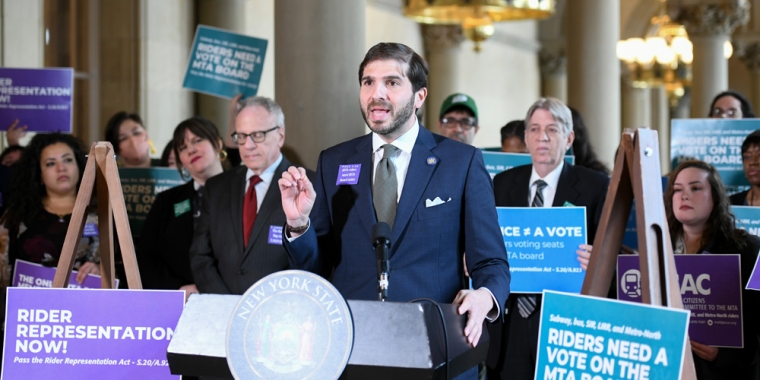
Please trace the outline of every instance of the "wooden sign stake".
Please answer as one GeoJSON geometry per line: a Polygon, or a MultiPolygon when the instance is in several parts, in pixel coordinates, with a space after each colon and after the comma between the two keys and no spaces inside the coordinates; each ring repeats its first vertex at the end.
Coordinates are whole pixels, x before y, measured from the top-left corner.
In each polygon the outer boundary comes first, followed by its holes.
{"type": "Polygon", "coordinates": [[[113,236],[113,223],[115,223],[121,249],[129,289],[142,289],[141,281],[117,166],[114,156],[112,145],[108,142],[97,142],[92,144],[85,168],[56,272],[53,282],[53,287],[60,288],[66,287],[76,258],[75,251],[79,245],[85,224],[89,204],[97,185],[98,217],[98,229],[100,242],[101,272],[101,285],[103,289],[113,289],[115,274],[113,236]]]}
{"type": "MultiPolygon", "coordinates": [[[[620,251],[627,221],[634,197],[636,201],[636,211],[642,294],[642,303],[679,309],[683,307],[667,220],[666,221],[661,181],[659,152],[657,132],[644,128],[633,131],[625,130],[617,155],[615,164],[593,247],[593,251],[581,292],[582,294],[603,297],[607,297],[617,262],[617,256],[620,251]]],[[[684,351],[684,358],[681,379],[696,380],[696,377],[690,343],[687,335],[684,351]]]]}

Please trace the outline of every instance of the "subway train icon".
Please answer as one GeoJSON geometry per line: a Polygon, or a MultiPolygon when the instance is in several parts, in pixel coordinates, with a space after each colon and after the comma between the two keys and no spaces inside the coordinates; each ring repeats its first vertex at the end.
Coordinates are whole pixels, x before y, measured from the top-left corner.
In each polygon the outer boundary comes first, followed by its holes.
{"type": "Polygon", "coordinates": [[[621,277],[621,282],[620,287],[622,291],[627,295],[632,298],[637,298],[641,297],[641,275],[639,269],[630,269],[624,273],[621,277]]]}

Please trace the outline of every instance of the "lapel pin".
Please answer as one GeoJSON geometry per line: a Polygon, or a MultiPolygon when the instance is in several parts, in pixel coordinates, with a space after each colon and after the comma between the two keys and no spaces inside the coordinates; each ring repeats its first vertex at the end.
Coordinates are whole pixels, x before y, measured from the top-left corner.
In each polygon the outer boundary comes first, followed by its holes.
{"type": "Polygon", "coordinates": [[[435,165],[437,162],[437,158],[433,156],[429,157],[428,157],[426,161],[428,165],[435,165]]]}

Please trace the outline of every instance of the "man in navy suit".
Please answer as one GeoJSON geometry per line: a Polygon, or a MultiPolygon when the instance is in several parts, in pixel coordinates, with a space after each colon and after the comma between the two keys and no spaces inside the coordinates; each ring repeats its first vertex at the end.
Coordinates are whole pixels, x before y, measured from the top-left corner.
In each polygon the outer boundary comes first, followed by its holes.
{"type": "Polygon", "coordinates": [[[422,106],[427,94],[427,64],[417,53],[403,44],[381,43],[369,49],[359,69],[361,111],[372,133],[337,145],[322,152],[318,161],[316,181],[312,184],[302,168],[291,167],[279,182],[287,222],[283,242],[289,254],[291,267],[311,271],[330,278],[338,290],[348,299],[378,299],[376,262],[371,233],[373,227],[385,212],[372,203],[393,194],[394,217],[390,218],[392,233],[390,256],[391,268],[388,300],[402,302],[423,297],[439,302],[460,304],[459,314],[469,313],[464,335],[474,347],[478,342],[485,318],[498,319],[509,291],[509,269],[496,215],[491,183],[479,149],[432,133],[419,125],[414,111],[422,106]],[[377,191],[378,176],[390,169],[395,186],[387,191],[377,191]],[[464,280],[463,252],[475,289],[470,291],[464,280]],[[392,165],[380,167],[389,160],[392,165]]]}
{"type": "MultiPolygon", "coordinates": [[[[555,98],[541,98],[531,106],[526,116],[525,144],[531,156],[532,164],[517,167],[494,176],[494,192],[497,206],[518,207],[563,207],[566,203],[586,207],[588,242],[593,241],[606,196],[609,180],[605,174],[582,167],[572,165],[564,161],[565,152],[572,146],[574,138],[571,110],[564,104],[555,98]]],[[[541,295],[532,295],[533,308],[519,304],[527,301],[525,296],[511,296],[507,303],[508,314],[503,324],[498,323],[488,327],[491,339],[487,363],[489,379],[534,379],[538,333],[540,318],[541,295]]],[[[585,270],[593,247],[583,243],[576,252],[581,267],[585,270]]]]}

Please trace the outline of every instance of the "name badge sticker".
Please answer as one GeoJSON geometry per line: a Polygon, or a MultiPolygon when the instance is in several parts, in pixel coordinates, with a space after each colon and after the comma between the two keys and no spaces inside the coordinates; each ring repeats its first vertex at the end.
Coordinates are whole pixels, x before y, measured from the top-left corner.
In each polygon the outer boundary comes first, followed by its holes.
{"type": "Polygon", "coordinates": [[[93,223],[86,223],[84,227],[83,233],[83,237],[91,237],[98,236],[99,234],[98,228],[97,224],[93,223]]]}
{"type": "Polygon", "coordinates": [[[340,165],[337,179],[336,186],[345,185],[353,185],[357,184],[360,172],[361,164],[350,164],[348,165],[340,165]]]}
{"type": "Polygon", "coordinates": [[[181,215],[190,211],[191,207],[190,201],[191,200],[187,199],[183,201],[178,203],[174,203],[174,211],[175,217],[179,217],[181,215]]]}
{"type": "Polygon", "coordinates": [[[268,243],[271,244],[278,245],[282,245],[282,234],[283,228],[282,226],[278,226],[270,225],[269,233],[268,238],[268,243]]]}

